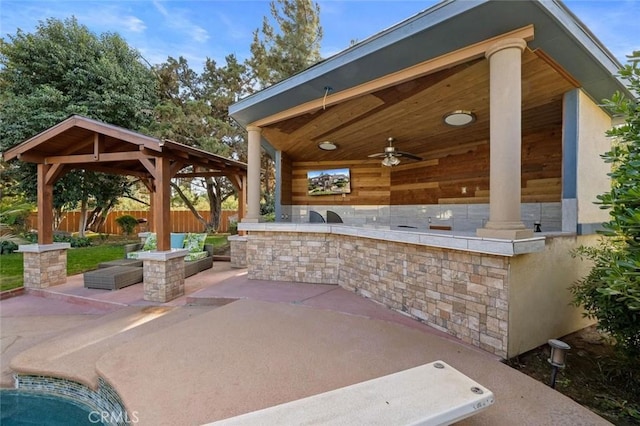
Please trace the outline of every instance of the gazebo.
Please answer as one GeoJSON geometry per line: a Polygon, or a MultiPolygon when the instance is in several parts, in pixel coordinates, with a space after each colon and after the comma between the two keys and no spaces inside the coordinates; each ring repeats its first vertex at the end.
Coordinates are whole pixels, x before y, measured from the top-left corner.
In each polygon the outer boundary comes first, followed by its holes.
{"type": "MultiPolygon", "coordinates": [[[[172,286],[185,277],[172,277],[171,270],[180,269],[184,251],[170,251],[170,179],[179,177],[227,176],[239,193],[239,219],[244,216],[246,176],[247,164],[168,140],[162,140],[82,116],[74,115],[3,153],[4,161],[16,159],[37,164],[38,243],[20,247],[25,254],[25,288],[41,288],[66,282],[66,251],[68,243],[53,243],[53,192],[56,181],[67,172],[76,169],[90,170],[111,174],[137,176],[151,192],[152,227],[157,236],[157,250],[148,261],[161,262],[164,273],[157,277],[157,282],[151,284],[158,286],[172,286]],[[167,267],[166,262],[177,264],[175,268],[167,267]],[[191,165],[190,171],[184,170],[191,165]]],[[[145,286],[149,280],[145,276],[145,286]]]]}

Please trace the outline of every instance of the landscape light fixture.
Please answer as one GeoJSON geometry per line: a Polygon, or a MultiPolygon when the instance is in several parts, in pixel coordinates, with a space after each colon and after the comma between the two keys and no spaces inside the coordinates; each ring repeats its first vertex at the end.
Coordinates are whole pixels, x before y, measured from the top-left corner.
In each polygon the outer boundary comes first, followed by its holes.
{"type": "Polygon", "coordinates": [[[318,148],[325,151],[332,151],[336,149],[337,149],[337,145],[334,143],[330,141],[324,141],[318,144],[318,148]]]}
{"type": "Polygon", "coordinates": [[[476,116],[471,111],[463,110],[455,110],[444,115],[443,120],[446,124],[451,126],[458,127],[467,125],[474,122],[476,120],[476,116]]]}
{"type": "Polygon", "coordinates": [[[566,343],[559,340],[553,339],[549,339],[548,343],[551,349],[550,352],[550,356],[548,360],[552,367],[552,371],[551,380],[550,384],[551,388],[555,388],[556,379],[558,370],[565,367],[566,353],[571,347],[566,343]]]}

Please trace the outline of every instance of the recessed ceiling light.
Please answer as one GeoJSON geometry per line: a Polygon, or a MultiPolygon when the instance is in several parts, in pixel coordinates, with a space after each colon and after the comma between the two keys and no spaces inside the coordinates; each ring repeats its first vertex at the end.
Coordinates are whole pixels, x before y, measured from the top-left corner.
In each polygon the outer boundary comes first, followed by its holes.
{"type": "Polygon", "coordinates": [[[320,143],[319,142],[318,147],[319,149],[327,151],[331,151],[337,149],[337,145],[330,141],[324,141],[320,143]]]}
{"type": "Polygon", "coordinates": [[[447,113],[443,118],[444,122],[449,125],[458,127],[468,125],[476,120],[476,116],[471,111],[461,110],[458,110],[447,113]]]}

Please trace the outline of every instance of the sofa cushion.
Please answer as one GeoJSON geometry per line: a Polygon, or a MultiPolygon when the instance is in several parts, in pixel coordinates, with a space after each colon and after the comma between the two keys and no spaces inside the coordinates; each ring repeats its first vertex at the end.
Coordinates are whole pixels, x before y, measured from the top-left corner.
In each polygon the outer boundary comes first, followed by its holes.
{"type": "Polygon", "coordinates": [[[150,233],[145,240],[142,250],[146,251],[150,251],[158,249],[157,248],[157,237],[156,233],[150,233]]]}
{"type": "Polygon", "coordinates": [[[188,250],[191,253],[202,252],[204,249],[204,244],[206,239],[207,233],[187,233],[184,242],[184,248],[188,250]]]}
{"type": "Polygon", "coordinates": [[[184,247],[184,242],[186,235],[186,233],[171,233],[170,244],[170,248],[173,249],[180,249],[184,247]]]}
{"type": "Polygon", "coordinates": [[[203,252],[192,252],[185,256],[184,260],[188,262],[203,259],[207,257],[209,252],[205,251],[201,251],[203,252]]]}

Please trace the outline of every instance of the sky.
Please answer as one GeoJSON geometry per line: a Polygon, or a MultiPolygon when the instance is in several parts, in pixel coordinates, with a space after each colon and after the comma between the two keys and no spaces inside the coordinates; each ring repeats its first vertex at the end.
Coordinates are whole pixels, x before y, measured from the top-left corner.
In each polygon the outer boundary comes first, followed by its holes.
{"type": "MultiPolygon", "coordinates": [[[[206,57],[213,59],[220,65],[224,64],[224,57],[232,53],[242,61],[248,57],[253,31],[261,27],[264,16],[270,16],[268,0],[104,0],[98,1],[66,0],[0,0],[0,36],[6,40],[8,35],[15,35],[18,29],[28,33],[34,32],[38,24],[49,18],[64,19],[73,16],[97,35],[107,32],[118,33],[151,64],[163,63],[169,55],[175,58],[183,55],[195,71],[201,71],[206,57]]],[[[320,0],[320,21],[324,34],[321,44],[321,54],[325,59],[349,47],[352,40],[361,41],[414,15],[439,2],[432,0],[320,0]]],[[[626,63],[625,55],[640,49],[640,0],[568,0],[564,3],[582,21],[622,64],[626,63]]]]}

